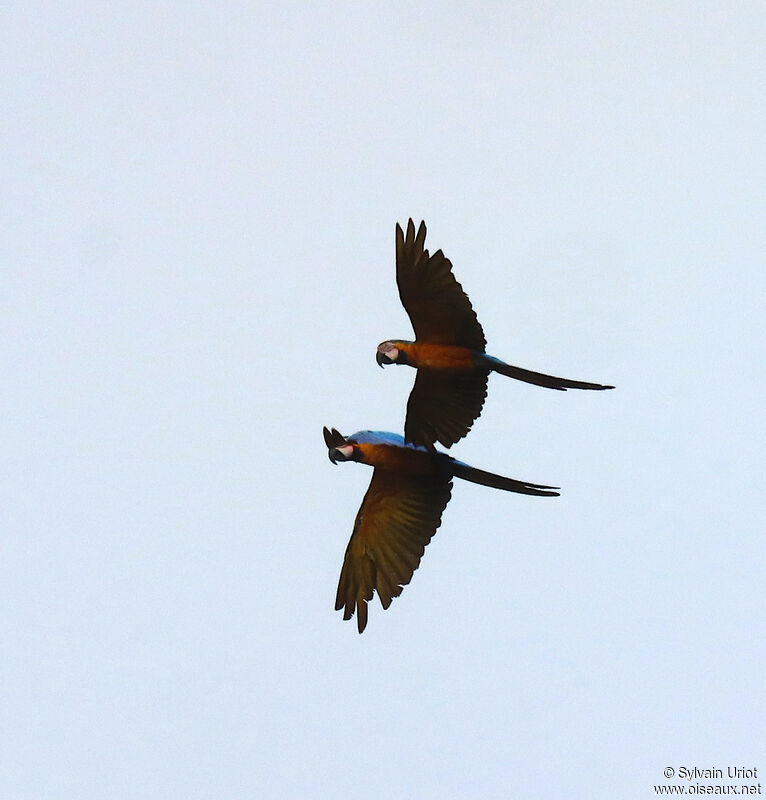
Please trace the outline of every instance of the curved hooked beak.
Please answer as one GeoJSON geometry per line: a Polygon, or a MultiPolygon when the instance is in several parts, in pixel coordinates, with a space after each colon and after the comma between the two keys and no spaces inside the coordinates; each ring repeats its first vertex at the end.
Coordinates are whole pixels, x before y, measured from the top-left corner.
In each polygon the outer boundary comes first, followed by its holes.
{"type": "Polygon", "coordinates": [[[352,460],[354,452],[354,445],[346,443],[328,450],[328,457],[333,464],[337,464],[339,461],[342,462],[352,460]]]}
{"type": "Polygon", "coordinates": [[[388,356],[378,350],[376,353],[376,361],[378,365],[382,368],[386,365],[390,365],[394,363],[388,356]]]}

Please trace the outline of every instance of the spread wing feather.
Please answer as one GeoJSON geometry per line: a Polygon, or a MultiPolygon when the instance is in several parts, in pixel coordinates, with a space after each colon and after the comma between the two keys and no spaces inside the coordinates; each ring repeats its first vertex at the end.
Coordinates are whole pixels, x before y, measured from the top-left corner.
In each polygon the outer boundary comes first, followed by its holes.
{"type": "Polygon", "coordinates": [[[356,611],[359,633],[363,631],[367,622],[367,605],[376,591],[384,609],[388,608],[393,598],[399,596],[419,565],[425,549],[440,524],[442,513],[450,497],[452,483],[449,477],[421,476],[414,477],[376,468],[355,521],[353,532],[347,547],[336,596],[336,610],[344,609],[344,619],[349,620],[356,611]]]}
{"type": "Polygon", "coordinates": [[[405,428],[405,441],[431,448],[436,440],[448,448],[467,434],[480,414],[487,394],[488,371],[479,369],[469,372],[446,372],[419,368],[407,405],[405,428]]]}
{"type": "Polygon", "coordinates": [[[467,296],[452,272],[452,265],[440,249],[431,256],[424,246],[426,231],[425,223],[421,222],[416,235],[413,219],[408,221],[406,238],[400,225],[396,225],[396,265],[397,283],[401,301],[410,318],[418,341],[462,346],[484,353],[486,342],[482,328],[467,296]]]}
{"type": "Polygon", "coordinates": [[[325,426],[323,429],[323,434],[325,442],[328,448],[329,449],[342,446],[347,443],[345,437],[334,428],[330,430],[325,426]]]}

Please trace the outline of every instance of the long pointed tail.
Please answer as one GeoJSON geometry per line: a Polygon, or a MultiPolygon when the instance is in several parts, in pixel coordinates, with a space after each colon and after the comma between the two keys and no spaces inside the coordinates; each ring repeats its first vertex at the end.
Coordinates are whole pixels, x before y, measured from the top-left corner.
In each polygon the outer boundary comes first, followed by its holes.
{"type": "Polygon", "coordinates": [[[598,390],[604,390],[616,388],[614,386],[573,380],[547,375],[510,365],[492,356],[484,355],[484,365],[490,369],[506,376],[531,384],[562,391],[569,389],[598,390]]]}
{"type": "Polygon", "coordinates": [[[558,487],[537,484],[516,480],[478,469],[457,460],[452,460],[451,467],[453,475],[468,481],[493,488],[535,496],[559,496],[558,487]]]}

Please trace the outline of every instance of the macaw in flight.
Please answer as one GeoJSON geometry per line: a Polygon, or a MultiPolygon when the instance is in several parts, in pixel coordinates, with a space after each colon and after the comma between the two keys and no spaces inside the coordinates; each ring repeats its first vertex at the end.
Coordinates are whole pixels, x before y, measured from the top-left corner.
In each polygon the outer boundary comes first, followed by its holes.
{"type": "Polygon", "coordinates": [[[480,414],[486,396],[488,376],[492,371],[532,384],[558,390],[574,389],[605,390],[614,386],[566,379],[534,372],[508,364],[485,353],[486,339],[469,299],[452,273],[452,265],[440,249],[432,255],[424,247],[427,226],[422,221],[416,235],[414,223],[410,218],[405,236],[400,225],[396,225],[396,276],[400,298],[415,331],[415,341],[392,339],[378,344],[376,358],[378,365],[405,364],[416,368],[417,373],[407,406],[404,435],[407,442],[433,449],[436,440],[447,448],[464,437],[480,414]]]}
{"type": "Polygon", "coordinates": [[[372,479],[355,520],[353,531],[346,550],[336,597],[336,610],[344,609],[344,620],[350,620],[356,610],[359,634],[364,631],[368,617],[367,603],[376,591],[384,610],[389,607],[393,598],[399,596],[419,565],[424,549],[441,523],[441,516],[451,495],[452,481],[455,477],[493,488],[536,496],[559,496],[558,488],[508,478],[472,467],[444,453],[407,443],[397,434],[364,430],[346,438],[336,430],[322,429],[331,462],[354,461],[374,466],[372,479]]]}

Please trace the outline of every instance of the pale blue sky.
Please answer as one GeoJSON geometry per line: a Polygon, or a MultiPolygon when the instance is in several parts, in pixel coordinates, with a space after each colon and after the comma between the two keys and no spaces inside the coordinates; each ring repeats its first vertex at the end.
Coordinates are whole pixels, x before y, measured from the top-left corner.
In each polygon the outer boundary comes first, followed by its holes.
{"type": "Polygon", "coordinates": [[[3,537],[0,564],[0,796],[20,800],[107,798],[648,798],[666,766],[766,766],[763,448],[766,122],[764,107],[766,8],[762,3],[595,3],[257,4],[111,4],[30,2],[1,11],[0,320],[3,537]],[[385,613],[375,600],[364,636],[332,609],[342,556],[371,472],[358,464],[330,466],[320,428],[401,430],[413,371],[375,365],[377,342],[411,334],[394,286],[393,226],[410,216],[428,221],[428,247],[445,249],[485,328],[490,353],[519,366],[618,386],[612,393],[547,392],[493,375],[483,416],[452,453],[471,464],[520,479],[562,486],[560,499],[522,497],[460,482],[412,583],[385,613]]]}

